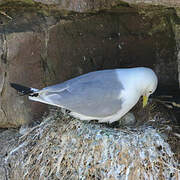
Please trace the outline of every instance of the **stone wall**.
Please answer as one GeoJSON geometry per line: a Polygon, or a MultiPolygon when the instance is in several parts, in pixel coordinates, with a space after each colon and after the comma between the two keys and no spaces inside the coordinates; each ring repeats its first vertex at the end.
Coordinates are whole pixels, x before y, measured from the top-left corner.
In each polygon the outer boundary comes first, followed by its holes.
{"type": "MultiPolygon", "coordinates": [[[[110,8],[113,6],[115,6],[124,2],[126,3],[135,4],[142,4],[142,3],[154,5],[164,5],[170,7],[179,7],[180,5],[180,1],[178,0],[98,0],[94,1],[88,0],[27,0],[29,1],[22,0],[18,0],[20,2],[27,2],[30,4],[37,3],[35,2],[50,5],[55,5],[57,9],[61,9],[72,10],[78,12],[83,12],[95,10],[105,9],[110,8]]],[[[17,0],[0,0],[0,3],[9,2],[16,2],[17,0]]]]}
{"type": "Polygon", "coordinates": [[[0,127],[18,127],[34,119],[39,120],[44,112],[48,110],[48,106],[43,104],[28,101],[27,97],[18,96],[14,89],[10,89],[9,82],[19,83],[23,85],[38,88],[42,88],[48,85],[62,82],[71,78],[91,71],[104,69],[126,67],[145,66],[153,68],[158,75],[160,85],[164,86],[168,89],[170,87],[178,86],[177,42],[175,37],[178,36],[177,30],[179,19],[175,9],[156,6],[142,6],[130,5],[122,3],[108,10],[95,11],[83,13],[79,13],[65,10],[60,10],[51,5],[43,5],[36,2],[27,1],[24,5],[21,0],[8,2],[0,4],[0,18],[1,24],[0,29],[1,41],[0,52],[1,56],[0,87],[1,94],[0,109],[0,127]]]}
{"type": "MultiPolygon", "coordinates": [[[[51,4],[55,4],[62,8],[66,8],[71,10],[80,11],[82,11],[80,12],[90,9],[88,10],[96,9],[109,8],[113,5],[114,5],[118,4],[118,0],[99,0],[95,1],[85,0],[60,0],[62,1],[56,0],[35,0],[33,1],[44,3],[51,4]]],[[[148,3],[146,4],[157,5],[163,5],[176,7],[180,6],[180,1],[178,0],[123,0],[121,1],[127,2],[131,4],[148,3]]]]}
{"type": "Polygon", "coordinates": [[[144,3],[156,5],[161,5],[172,6],[179,7],[180,5],[180,1],[178,0],[124,0],[125,2],[132,3],[144,3]]]}

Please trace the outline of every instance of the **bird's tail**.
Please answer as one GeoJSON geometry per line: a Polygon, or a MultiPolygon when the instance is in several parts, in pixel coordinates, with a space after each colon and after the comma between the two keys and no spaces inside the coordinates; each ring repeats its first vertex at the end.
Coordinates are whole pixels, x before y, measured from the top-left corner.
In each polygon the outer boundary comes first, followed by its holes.
{"type": "Polygon", "coordinates": [[[37,97],[38,96],[38,92],[39,90],[34,88],[30,88],[25,86],[23,86],[19,84],[14,83],[10,83],[10,86],[15,89],[16,89],[18,93],[22,96],[24,95],[28,95],[33,97],[37,97]]]}

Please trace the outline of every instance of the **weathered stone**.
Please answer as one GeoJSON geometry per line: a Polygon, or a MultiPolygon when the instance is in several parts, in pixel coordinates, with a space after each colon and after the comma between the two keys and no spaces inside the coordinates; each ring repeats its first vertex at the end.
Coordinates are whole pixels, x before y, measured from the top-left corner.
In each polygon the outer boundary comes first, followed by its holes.
{"type": "MultiPolygon", "coordinates": [[[[98,0],[94,1],[90,0],[27,0],[30,2],[42,2],[40,3],[51,5],[51,4],[55,5],[60,8],[71,10],[79,12],[83,12],[89,10],[95,10],[107,8],[111,8],[111,7],[120,3],[121,1],[119,0],[98,0]]],[[[160,5],[164,5],[170,7],[179,7],[180,5],[180,1],[178,0],[122,0],[123,3],[124,2],[132,4],[140,4],[145,3],[143,4],[160,5]]],[[[20,0],[23,1],[27,1],[25,0],[20,0]]]]}
{"type": "Polygon", "coordinates": [[[171,85],[178,82],[178,78],[176,56],[176,44],[173,31],[172,32],[171,15],[172,11],[164,11],[164,17],[158,13],[159,9],[147,12],[148,11],[139,12],[131,8],[125,8],[121,10],[117,9],[103,12],[91,17],[75,22],[71,21],[64,23],[60,23],[50,29],[48,49],[48,55],[53,57],[55,54],[58,58],[49,59],[51,62],[55,60],[54,66],[60,68],[55,70],[55,74],[59,74],[59,81],[66,80],[64,77],[72,78],[74,76],[94,70],[121,67],[148,66],[153,68],[157,72],[159,80],[161,84],[171,85]],[[152,15],[157,11],[156,17],[152,15]],[[55,50],[59,48],[59,51],[55,50]],[[169,19],[167,16],[168,13],[169,19]]]}
{"type": "Polygon", "coordinates": [[[30,6],[33,5],[37,5],[38,3],[46,5],[52,5],[58,9],[63,9],[70,10],[78,12],[85,12],[94,10],[107,9],[108,9],[119,4],[127,3],[132,4],[141,4],[158,5],[162,5],[170,7],[179,7],[180,3],[179,0],[121,0],[123,1],[117,0],[98,0],[94,1],[90,0],[0,0],[0,4],[12,2],[26,3],[30,6]]]}
{"type": "Polygon", "coordinates": [[[40,52],[43,47],[44,41],[43,34],[29,32],[27,33],[15,33],[7,35],[6,34],[7,55],[6,60],[8,61],[4,64],[4,68],[3,70],[6,75],[3,81],[3,90],[1,94],[1,114],[6,117],[0,119],[0,123],[3,128],[11,126],[12,127],[16,127],[21,125],[27,122],[30,122],[32,118],[31,113],[33,110],[35,119],[41,116],[42,109],[46,106],[39,103],[37,104],[31,104],[27,98],[28,97],[22,97],[18,96],[16,92],[11,90],[9,83],[12,82],[20,82],[23,84],[32,84],[32,86],[36,86],[43,87],[43,72],[41,64],[41,57],[40,52]]]}
{"type": "Polygon", "coordinates": [[[180,1],[178,0],[123,0],[126,2],[131,3],[135,3],[139,4],[140,3],[144,3],[156,5],[165,5],[169,7],[171,6],[175,7],[179,7],[180,5],[180,1]]]}

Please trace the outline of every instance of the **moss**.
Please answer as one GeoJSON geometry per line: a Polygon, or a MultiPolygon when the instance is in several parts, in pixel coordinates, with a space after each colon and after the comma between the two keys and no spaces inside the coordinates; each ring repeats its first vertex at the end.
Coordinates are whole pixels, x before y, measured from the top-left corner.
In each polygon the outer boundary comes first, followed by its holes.
{"type": "Polygon", "coordinates": [[[33,0],[15,0],[13,1],[7,1],[0,3],[0,12],[5,12],[7,14],[17,16],[18,14],[27,13],[27,12],[32,13],[38,13],[45,16],[66,16],[70,14],[72,14],[72,12],[67,10],[58,10],[58,8],[54,5],[49,5],[38,2],[34,2],[33,0]]]}
{"type": "Polygon", "coordinates": [[[0,3],[0,24],[6,26],[5,29],[9,32],[13,32],[13,28],[15,32],[20,30],[15,30],[21,28],[20,32],[28,28],[28,22],[30,27],[32,25],[36,23],[37,21],[37,24],[45,23],[45,19],[43,18],[48,17],[52,17],[57,21],[64,18],[67,19],[67,18],[71,19],[73,15],[75,17],[77,13],[71,11],[65,10],[58,10],[58,8],[54,5],[49,5],[37,2],[35,2],[31,0],[22,0],[24,1],[18,0],[11,1],[7,0],[9,1],[4,1],[0,3]],[[16,22],[16,28],[14,28],[14,22],[16,22]],[[22,27],[22,24],[27,27],[22,27]],[[27,21],[26,25],[23,24],[27,21]]]}
{"type": "Polygon", "coordinates": [[[36,3],[32,0],[7,0],[5,1],[1,1],[0,4],[1,5],[9,3],[17,3],[18,2],[23,4],[27,4],[31,5],[36,3]]]}
{"type": "Polygon", "coordinates": [[[26,1],[8,1],[1,3],[0,4],[0,10],[3,11],[10,13],[15,11],[17,12],[21,11],[20,12],[25,10],[29,11],[28,10],[34,11],[32,10],[36,11],[44,9],[44,10],[48,11],[49,9],[49,7],[47,5],[39,3],[29,0],[24,0],[26,1]]]}
{"type": "Polygon", "coordinates": [[[115,7],[130,7],[129,3],[125,2],[126,1],[117,0],[117,3],[115,7]]]}

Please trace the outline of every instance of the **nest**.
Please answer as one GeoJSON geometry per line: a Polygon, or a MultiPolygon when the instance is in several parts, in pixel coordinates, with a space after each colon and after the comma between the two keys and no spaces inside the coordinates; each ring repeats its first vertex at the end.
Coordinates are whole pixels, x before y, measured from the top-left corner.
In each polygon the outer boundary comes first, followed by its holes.
{"type": "Polygon", "coordinates": [[[141,126],[134,128],[126,128],[108,127],[108,125],[100,124],[93,122],[85,122],[74,119],[68,116],[64,116],[60,112],[53,110],[49,116],[45,118],[42,123],[32,128],[19,138],[18,145],[6,156],[5,163],[8,168],[8,178],[13,180],[28,179],[64,179],[136,179],[179,179],[180,176],[179,165],[169,145],[162,134],[156,129],[151,126],[141,126]]]}

